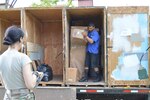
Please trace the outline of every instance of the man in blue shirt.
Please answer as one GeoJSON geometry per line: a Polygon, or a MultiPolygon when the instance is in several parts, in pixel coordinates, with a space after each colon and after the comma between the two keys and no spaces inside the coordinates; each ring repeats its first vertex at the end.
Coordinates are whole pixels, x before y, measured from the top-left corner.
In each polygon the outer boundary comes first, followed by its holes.
{"type": "Polygon", "coordinates": [[[78,81],[81,82],[87,82],[88,80],[88,78],[89,68],[93,68],[96,75],[95,80],[92,82],[97,82],[101,80],[100,78],[99,71],[99,67],[98,69],[99,65],[99,46],[100,38],[99,34],[95,29],[95,25],[92,23],[90,23],[88,29],[88,33],[87,35],[84,31],[82,34],[84,37],[87,43],[86,50],[85,66],[85,73],[84,77],[83,77],[78,81]]]}

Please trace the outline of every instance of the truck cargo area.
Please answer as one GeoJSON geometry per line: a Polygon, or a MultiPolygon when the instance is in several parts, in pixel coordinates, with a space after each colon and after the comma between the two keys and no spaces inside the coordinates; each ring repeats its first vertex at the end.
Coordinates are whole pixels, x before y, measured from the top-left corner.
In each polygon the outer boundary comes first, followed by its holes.
{"type": "MultiPolygon", "coordinates": [[[[12,9],[0,10],[0,55],[8,48],[3,45],[3,41],[4,33],[7,28],[12,25],[16,25],[22,28],[27,34],[25,38],[25,53],[30,57],[32,61],[41,61],[39,62],[47,64],[52,67],[53,73],[53,80],[46,82],[42,81],[36,89],[34,89],[36,100],[150,100],[150,73],[150,65],[149,61],[150,57],[149,50],[146,51],[149,45],[149,7],[143,7],[138,7],[73,7],[66,7],[28,8],[12,9]],[[94,23],[98,32],[100,36],[100,50],[99,59],[100,65],[99,67],[102,80],[98,82],[93,82],[93,78],[95,77],[93,70],[90,70],[89,78],[88,82],[79,82],[79,80],[84,74],[84,69],[85,53],[86,43],[82,43],[84,39],[81,33],[82,39],[73,39],[72,34],[72,30],[77,29],[85,30],[90,22],[94,23]],[[145,56],[141,59],[139,58],[146,52],[145,56]]],[[[4,87],[0,80],[0,100],[3,98],[5,91],[4,87]]],[[[37,66],[33,67],[32,63],[33,70],[37,70],[37,66]]]]}

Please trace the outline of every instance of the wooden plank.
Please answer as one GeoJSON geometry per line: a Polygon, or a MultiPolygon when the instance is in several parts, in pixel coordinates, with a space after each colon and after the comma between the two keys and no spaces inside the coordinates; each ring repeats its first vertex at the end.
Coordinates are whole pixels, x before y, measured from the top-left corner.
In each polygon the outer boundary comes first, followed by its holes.
{"type": "Polygon", "coordinates": [[[103,73],[104,77],[104,80],[107,84],[108,78],[108,71],[107,73],[108,69],[106,66],[107,66],[107,51],[106,53],[107,49],[106,50],[107,46],[106,48],[107,43],[106,45],[107,41],[106,38],[107,40],[106,36],[107,38],[106,31],[106,24],[107,26],[106,17],[106,9],[104,9],[103,14],[104,14],[103,17],[104,15],[103,22],[103,34],[102,32],[101,36],[103,40],[103,44],[102,42],[101,47],[102,45],[101,50],[102,48],[101,53],[101,61],[102,59],[101,64],[103,68],[103,71],[104,75],[103,73]]]}
{"type": "Polygon", "coordinates": [[[41,42],[41,38],[42,30],[41,31],[42,26],[41,22],[35,17],[33,15],[26,11],[25,14],[25,25],[26,23],[25,27],[28,35],[27,37],[27,41],[29,42],[38,43],[40,44],[41,42]]]}
{"type": "Polygon", "coordinates": [[[149,81],[148,80],[134,81],[118,81],[111,79],[113,80],[109,80],[111,81],[111,85],[110,83],[109,86],[123,86],[121,85],[128,86],[137,86],[135,87],[139,86],[143,86],[141,85],[145,86],[149,86],[149,81]]]}
{"type": "Polygon", "coordinates": [[[70,17],[67,11],[65,9],[65,68],[68,68],[69,66],[70,59],[69,58],[69,42],[70,38],[69,40],[70,33],[69,35],[70,31],[69,29],[70,27],[70,17]]]}
{"type": "Polygon", "coordinates": [[[65,9],[62,9],[62,28],[63,38],[62,36],[63,40],[63,51],[62,52],[63,56],[62,54],[63,58],[63,62],[62,60],[63,66],[63,81],[65,84],[65,70],[66,66],[64,65],[66,65],[65,58],[65,52],[64,54],[65,50],[65,9]]]}
{"type": "Polygon", "coordinates": [[[46,86],[59,85],[63,85],[63,79],[62,75],[54,75],[52,80],[51,80],[47,82],[41,81],[39,85],[46,86]]]}
{"type": "Polygon", "coordinates": [[[63,18],[64,22],[64,30],[65,28],[64,32],[65,30],[64,38],[64,42],[65,40],[64,45],[64,55],[65,53],[64,57],[65,55],[65,60],[64,73],[63,72],[64,76],[64,82],[66,82],[66,69],[69,68],[69,22],[70,18],[68,14],[68,11],[67,13],[65,8],[64,13],[64,20],[63,18]]]}
{"type": "Polygon", "coordinates": [[[128,14],[141,13],[148,13],[149,11],[149,7],[143,6],[144,7],[141,6],[139,7],[108,7],[107,10],[108,15],[109,13],[112,14],[121,14],[125,13],[128,14]]]}
{"type": "Polygon", "coordinates": [[[89,86],[90,87],[92,86],[97,87],[95,86],[100,87],[105,87],[107,85],[104,81],[96,82],[91,81],[93,80],[88,80],[88,82],[67,82],[66,85],[71,86],[83,86],[88,87],[89,86]]]}

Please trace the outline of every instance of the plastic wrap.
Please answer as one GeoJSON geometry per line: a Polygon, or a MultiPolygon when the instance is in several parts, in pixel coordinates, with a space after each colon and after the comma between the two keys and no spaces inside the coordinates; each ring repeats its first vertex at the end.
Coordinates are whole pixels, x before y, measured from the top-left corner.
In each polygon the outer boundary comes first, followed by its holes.
{"type": "Polygon", "coordinates": [[[71,46],[70,55],[70,67],[75,68],[77,68],[78,74],[77,79],[79,79],[83,76],[84,70],[85,55],[86,51],[85,53],[85,46],[73,46],[72,48],[71,46]]]}

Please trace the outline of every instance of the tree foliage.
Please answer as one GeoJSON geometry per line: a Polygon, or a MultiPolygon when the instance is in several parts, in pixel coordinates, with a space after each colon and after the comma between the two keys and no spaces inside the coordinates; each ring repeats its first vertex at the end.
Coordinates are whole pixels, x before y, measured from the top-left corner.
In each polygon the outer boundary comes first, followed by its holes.
{"type": "Polygon", "coordinates": [[[68,0],[67,4],[65,5],[69,7],[73,7],[72,0],[68,0]]]}
{"type": "MultiPolygon", "coordinates": [[[[49,7],[56,6],[58,1],[60,0],[40,0],[40,3],[39,4],[35,3],[32,4],[32,7],[49,7]]],[[[68,6],[69,7],[74,6],[72,4],[72,0],[68,0],[68,2],[63,6],[68,6]]]]}

